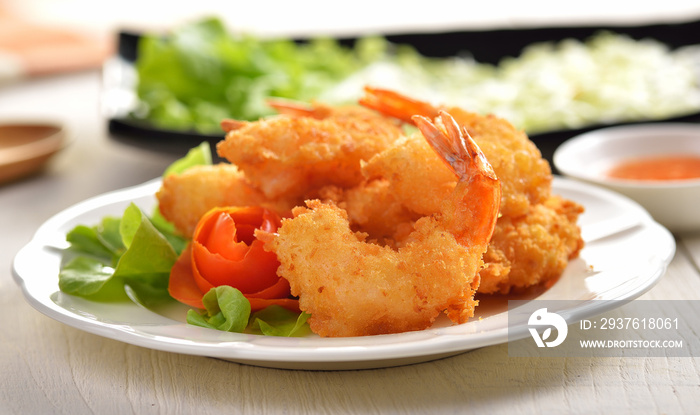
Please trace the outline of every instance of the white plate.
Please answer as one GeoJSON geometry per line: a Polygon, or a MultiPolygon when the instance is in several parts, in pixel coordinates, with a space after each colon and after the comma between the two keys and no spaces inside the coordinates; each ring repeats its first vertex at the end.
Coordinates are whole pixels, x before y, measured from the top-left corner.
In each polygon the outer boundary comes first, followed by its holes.
{"type": "MultiPolygon", "coordinates": [[[[58,289],[58,274],[66,233],[78,224],[95,224],[106,215],[120,216],[131,200],[148,212],[155,203],[154,194],[160,184],[158,180],[89,199],[54,216],[39,228],[34,237],[16,256],[13,267],[16,279],[30,304],[39,311],[63,323],[91,333],[151,349],[219,358],[247,364],[280,368],[330,370],[386,367],[427,361],[509,341],[507,303],[505,298],[484,298],[477,310],[477,317],[462,325],[437,324],[424,331],[352,338],[321,338],[315,335],[302,338],[282,338],[222,332],[188,325],[184,321],[186,306],[151,311],[133,303],[98,303],[61,293],[58,289]]],[[[548,290],[535,297],[544,300],[581,300],[580,305],[566,311],[571,323],[607,311],[611,303],[620,305],[641,295],[653,286],[664,273],[675,252],[675,241],[667,230],[653,221],[645,210],[627,198],[587,184],[556,178],[554,182],[554,192],[583,204],[587,210],[581,217],[582,231],[587,242],[579,258],[571,262],[559,280],[548,290]],[[621,300],[614,302],[597,300],[621,300]]]]}

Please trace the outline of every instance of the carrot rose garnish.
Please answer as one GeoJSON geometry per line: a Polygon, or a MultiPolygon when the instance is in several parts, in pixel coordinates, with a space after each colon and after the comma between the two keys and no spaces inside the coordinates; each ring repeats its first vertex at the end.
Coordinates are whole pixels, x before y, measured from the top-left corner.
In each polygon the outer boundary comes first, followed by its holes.
{"type": "Polygon", "coordinates": [[[251,311],[261,310],[270,305],[276,304],[293,311],[299,312],[297,300],[291,299],[289,283],[276,274],[279,263],[275,254],[264,250],[264,243],[255,237],[255,230],[260,229],[269,232],[275,232],[280,225],[280,218],[276,213],[261,207],[222,207],[212,209],[201,218],[196,228],[190,245],[182,252],[171,272],[169,283],[169,294],[178,301],[197,308],[205,308],[201,298],[213,288],[227,285],[238,290],[251,302],[251,311]]]}

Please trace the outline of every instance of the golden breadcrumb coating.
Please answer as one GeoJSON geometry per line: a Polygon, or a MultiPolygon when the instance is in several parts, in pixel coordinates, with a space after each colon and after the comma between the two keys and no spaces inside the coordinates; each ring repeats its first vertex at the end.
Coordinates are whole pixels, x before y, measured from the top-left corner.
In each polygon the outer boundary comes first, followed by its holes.
{"type": "Polygon", "coordinates": [[[337,109],[321,120],[312,116],[298,116],[282,115],[252,123],[242,123],[227,133],[226,139],[217,145],[217,152],[244,171],[248,180],[268,198],[296,198],[302,200],[309,197],[310,192],[326,185],[349,187],[357,185],[363,180],[360,162],[387,148],[402,134],[396,122],[364,108],[352,107],[337,109]]]}

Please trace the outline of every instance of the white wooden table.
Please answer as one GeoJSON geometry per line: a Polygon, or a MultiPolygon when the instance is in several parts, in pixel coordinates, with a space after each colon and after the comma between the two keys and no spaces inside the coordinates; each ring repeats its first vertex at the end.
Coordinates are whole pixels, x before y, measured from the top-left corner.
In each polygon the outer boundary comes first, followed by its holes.
{"type": "MultiPolygon", "coordinates": [[[[39,225],[55,213],[86,198],[111,190],[138,184],[158,176],[179,154],[146,149],[110,138],[99,110],[99,74],[94,71],[26,81],[0,88],[0,117],[31,116],[58,119],[69,124],[75,141],[54,159],[43,174],[0,188],[0,414],[209,414],[232,413],[493,413],[695,413],[700,405],[700,357],[607,358],[509,358],[506,344],[493,346],[432,362],[393,368],[358,371],[294,371],[261,368],[207,358],[151,350],[90,334],[54,321],[29,307],[11,276],[11,261],[17,251],[28,241],[39,225]]],[[[665,276],[642,299],[700,300],[700,235],[677,236],[678,250],[665,276]]]]}

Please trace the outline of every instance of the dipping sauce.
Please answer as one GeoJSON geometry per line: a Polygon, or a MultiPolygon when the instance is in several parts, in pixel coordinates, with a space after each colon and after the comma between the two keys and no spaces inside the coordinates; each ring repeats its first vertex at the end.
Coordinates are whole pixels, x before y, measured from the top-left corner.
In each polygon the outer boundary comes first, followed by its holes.
{"type": "Polygon", "coordinates": [[[700,156],[672,155],[631,159],[623,162],[608,171],[607,175],[612,178],[638,180],[668,181],[700,178],[700,156]]]}

